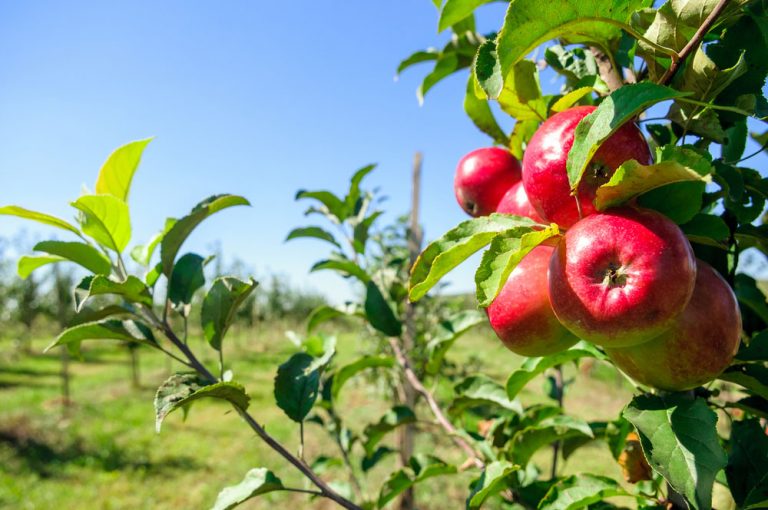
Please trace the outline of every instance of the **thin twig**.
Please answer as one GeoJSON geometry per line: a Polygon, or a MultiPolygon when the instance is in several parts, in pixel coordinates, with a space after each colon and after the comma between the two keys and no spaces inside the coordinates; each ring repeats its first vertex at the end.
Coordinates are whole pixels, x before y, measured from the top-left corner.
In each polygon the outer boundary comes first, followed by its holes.
{"type": "Polygon", "coordinates": [[[427,402],[433,414],[441,426],[449,435],[455,444],[461,448],[469,457],[473,464],[477,467],[482,468],[484,464],[479,453],[463,438],[459,436],[457,430],[446,416],[432,394],[425,387],[413,370],[410,362],[403,352],[397,338],[389,338],[389,342],[397,360],[403,371],[409,383],[427,402]]]}
{"type": "MultiPolygon", "coordinates": [[[[266,430],[247,411],[235,406],[236,411],[259,437],[270,447],[290,463],[310,480],[320,490],[318,495],[332,500],[347,510],[363,510],[359,506],[340,495],[324,481],[305,463],[292,454],[281,444],[266,432],[266,430]]],[[[175,333],[167,322],[162,322],[162,331],[175,347],[179,349],[189,361],[190,365],[202,376],[212,382],[218,382],[217,378],[200,362],[189,348],[175,333]]]]}
{"type": "Polygon", "coordinates": [[[680,52],[678,58],[672,58],[670,66],[660,80],[659,83],[663,85],[669,84],[678,70],[680,66],[691,53],[696,50],[704,37],[719,15],[720,15],[727,5],[729,0],[720,0],[698,29],[692,38],[680,52]]]}

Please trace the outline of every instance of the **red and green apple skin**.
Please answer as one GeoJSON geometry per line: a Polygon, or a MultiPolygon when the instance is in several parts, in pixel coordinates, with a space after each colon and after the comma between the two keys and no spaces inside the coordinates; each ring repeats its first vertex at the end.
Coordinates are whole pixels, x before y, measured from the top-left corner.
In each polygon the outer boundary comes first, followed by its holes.
{"type": "Polygon", "coordinates": [[[689,303],[670,329],[654,339],[639,345],[625,348],[606,348],[606,352],[614,364],[639,383],[665,391],[680,391],[692,389],[714,379],[730,364],[739,347],[742,324],[736,297],[727,282],[708,264],[698,259],[698,268],[694,291],[689,303]]]}
{"type": "Polygon", "coordinates": [[[488,215],[496,211],[498,205],[504,195],[513,185],[521,180],[521,164],[508,150],[496,147],[488,147],[475,150],[467,154],[459,161],[454,178],[454,190],[457,201],[464,211],[475,217],[488,215]]]}
{"type": "Polygon", "coordinates": [[[654,211],[624,207],[590,215],[572,226],[560,241],[550,261],[549,290],[553,309],[560,322],[578,337],[605,347],[625,347],[639,344],[657,337],[671,326],[688,303],[692,295],[696,276],[696,262],[690,243],[678,226],[661,214],[654,211]]]}
{"type": "Polygon", "coordinates": [[[539,223],[546,223],[532,206],[525,192],[522,180],[512,186],[505,194],[502,198],[497,207],[496,212],[527,217],[539,223]]]}
{"type": "MultiPolygon", "coordinates": [[[[571,193],[566,167],[567,158],[574,141],[574,131],[581,120],[596,109],[592,106],[577,106],[556,114],[545,121],[536,132],[527,147],[523,159],[523,179],[525,190],[531,203],[538,213],[547,223],[553,222],[564,228],[568,228],[580,220],[579,209],[571,193]]],[[[595,212],[593,203],[597,188],[608,181],[616,169],[627,160],[634,159],[645,165],[652,163],[652,156],[648,145],[640,130],[633,122],[622,126],[603,143],[590,161],[578,189],[578,198],[583,218],[595,212]]]]}
{"type": "Polygon", "coordinates": [[[554,248],[542,245],[535,248],[527,254],[512,272],[500,293],[486,310],[491,327],[507,348],[517,354],[525,356],[544,356],[564,350],[576,343],[578,339],[560,324],[552,310],[549,298],[547,279],[548,266],[554,248]]]}

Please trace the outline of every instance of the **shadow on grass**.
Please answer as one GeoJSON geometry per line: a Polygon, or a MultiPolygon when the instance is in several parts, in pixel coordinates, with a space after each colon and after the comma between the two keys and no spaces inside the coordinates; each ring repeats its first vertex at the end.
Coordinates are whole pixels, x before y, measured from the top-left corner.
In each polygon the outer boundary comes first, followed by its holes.
{"type": "Polygon", "coordinates": [[[56,384],[47,382],[33,381],[27,381],[29,380],[21,381],[16,380],[10,381],[0,380],[0,391],[5,390],[11,390],[19,388],[28,387],[38,387],[36,388],[45,387],[55,387],[56,384]]]}
{"type": "Polygon", "coordinates": [[[9,374],[25,376],[36,376],[47,377],[60,376],[60,370],[40,370],[28,368],[18,367],[4,366],[0,366],[0,375],[5,374],[9,374]]]}
{"type": "Polygon", "coordinates": [[[70,466],[79,466],[106,471],[139,471],[143,474],[161,476],[173,471],[199,469],[200,465],[193,457],[187,456],[168,457],[158,461],[150,461],[144,452],[127,452],[110,439],[99,444],[89,443],[87,438],[76,436],[70,436],[57,430],[51,431],[35,428],[26,417],[18,417],[0,425],[0,445],[8,448],[12,451],[12,455],[22,466],[44,478],[54,478],[60,475],[64,469],[70,466]]]}

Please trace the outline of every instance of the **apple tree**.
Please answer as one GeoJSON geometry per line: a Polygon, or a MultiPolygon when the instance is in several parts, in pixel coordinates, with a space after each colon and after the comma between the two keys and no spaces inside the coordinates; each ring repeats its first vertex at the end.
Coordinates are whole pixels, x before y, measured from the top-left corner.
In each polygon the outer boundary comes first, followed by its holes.
{"type": "Polygon", "coordinates": [[[655,8],[649,0],[511,1],[497,33],[477,33],[474,13],[486,0],[437,0],[440,30],[450,30],[451,40],[441,49],[415,52],[400,65],[398,73],[416,64],[433,64],[418,90],[420,101],[442,78],[460,71],[468,74],[464,108],[471,121],[488,136],[517,174],[500,179],[456,179],[459,202],[474,216],[421,249],[416,207],[410,221],[383,226],[379,200],[363,184],[373,165],[355,171],[343,195],[326,190],[300,191],[296,199],[311,204],[306,214],[319,222],[290,231],[288,239],[306,238],[325,243],[330,253],[311,270],[334,271],[356,287],[358,299],[341,307],[320,306],[308,318],[306,334],[296,336],[296,351],[275,369],[274,401],[296,428],[296,445],[283,445],[267,432],[227,363],[226,337],[238,310],[255,289],[257,282],[223,275],[206,283],[205,256],[182,249],[197,225],[229,207],[250,205],[244,197],[226,194],[209,196],[180,217],[159,221],[158,235],[128,251],[131,240],[129,190],[148,140],[135,141],[116,150],[100,169],[94,189],[73,201],[75,222],[17,206],[0,207],[0,214],[18,216],[66,232],[72,240],[40,243],[18,266],[25,275],[47,264],[73,262],[90,273],[74,289],[76,316],[51,345],[76,353],[84,340],[117,340],[156,349],[187,367],[161,384],[154,399],[158,431],[169,413],[209,399],[227,402],[255,434],[308,482],[304,487],[286,485],[273,470],[255,465],[238,484],[224,489],[212,507],[226,509],[270,492],[287,491],[328,500],[346,509],[428,506],[425,488],[435,481],[465,484],[465,508],[555,509],[635,507],[711,509],[714,484],[727,488],[738,508],[765,508],[768,503],[768,304],[755,278],[739,270],[744,252],[766,254],[764,215],[768,181],[749,161],[768,146],[767,135],[748,131],[768,114],[763,87],[768,68],[768,27],[765,1],[669,1],[655,8]],[[607,422],[569,415],[562,365],[595,361],[619,367],[636,390],[620,414],[607,422]],[[447,355],[465,331],[487,319],[506,346],[514,351],[526,346],[525,361],[502,382],[452,366],[447,355]],[[453,310],[431,292],[454,267],[485,247],[475,278],[478,310],[453,310]],[[357,429],[338,400],[354,377],[377,381],[386,412],[357,429]],[[590,473],[563,476],[561,461],[597,442],[604,444],[625,473],[626,482],[590,473]],[[337,363],[335,337],[318,333],[322,324],[342,315],[360,323],[366,354],[345,364],[337,363]],[[551,382],[548,402],[523,406],[520,393],[542,374],[551,382]],[[217,361],[209,364],[188,339],[193,319],[217,361]],[[304,440],[328,441],[336,453],[307,458],[304,440]],[[379,484],[370,470],[392,455],[398,466],[379,484]],[[546,72],[561,76],[558,93],[544,93],[538,76],[546,72]],[[463,201],[463,186],[505,186],[463,201]],[[141,270],[132,274],[124,258],[128,252],[141,270]],[[199,312],[190,306],[196,293],[204,294],[199,312]],[[761,149],[745,155],[750,135],[761,149]],[[542,450],[550,460],[548,473],[539,465],[542,450]],[[502,127],[501,115],[514,119],[510,132],[502,127]],[[397,449],[385,438],[398,432],[397,449]],[[431,444],[445,445],[436,457],[431,444]],[[540,344],[556,333],[559,341],[540,344]]]}

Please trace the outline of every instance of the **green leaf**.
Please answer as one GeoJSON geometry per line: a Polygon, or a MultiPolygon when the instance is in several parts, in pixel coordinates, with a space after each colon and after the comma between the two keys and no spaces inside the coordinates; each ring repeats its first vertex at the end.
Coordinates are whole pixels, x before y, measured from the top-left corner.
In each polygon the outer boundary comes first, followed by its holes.
{"type": "Polygon", "coordinates": [[[756,334],[750,339],[748,343],[742,342],[736,355],[736,359],[742,361],[764,361],[768,360],[768,329],[756,334]]]}
{"type": "Polygon", "coordinates": [[[195,292],[205,284],[205,277],[204,272],[205,258],[191,252],[181,256],[174,266],[169,282],[168,291],[168,298],[174,307],[181,312],[183,316],[188,317],[189,313],[189,309],[195,292]]]}
{"type": "Polygon", "coordinates": [[[513,79],[514,85],[514,90],[518,100],[522,103],[528,103],[537,99],[541,98],[542,94],[538,74],[538,68],[535,62],[528,60],[520,60],[514,67],[513,79]]]}
{"type": "Polygon", "coordinates": [[[103,254],[98,250],[90,245],[79,242],[44,241],[36,244],[33,248],[35,251],[44,252],[55,256],[62,257],[68,260],[76,263],[95,274],[101,274],[108,275],[111,271],[111,261],[103,254]]]}
{"type": "MultiPolygon", "coordinates": [[[[720,69],[724,69],[736,66],[742,57],[746,64],[746,72],[731,82],[716,98],[719,105],[738,105],[743,99],[751,96],[753,100],[749,110],[759,117],[764,117],[768,106],[762,92],[768,68],[766,32],[764,20],[766,15],[765,5],[761,2],[751,2],[747,9],[748,15],[743,16],[728,26],[721,37],[706,48],[707,54],[720,69]]],[[[741,1],[736,2],[732,1],[727,9],[738,11],[745,2],[741,1]]],[[[730,120],[738,118],[737,114],[729,114],[725,116],[730,120]]]]}
{"type": "Polygon", "coordinates": [[[488,319],[485,314],[476,310],[465,310],[455,314],[439,324],[436,332],[433,338],[427,344],[428,359],[426,367],[427,372],[431,374],[435,374],[439,372],[443,360],[447,352],[459,337],[473,327],[484,322],[488,319]]]}
{"type": "Polygon", "coordinates": [[[534,221],[524,218],[493,213],[489,216],[475,218],[462,222],[456,227],[428,245],[418,258],[411,271],[410,282],[410,300],[415,301],[420,299],[446,274],[470,256],[492,241],[494,237],[503,232],[518,227],[530,227],[536,225],[534,221]]]}
{"type": "Polygon", "coordinates": [[[312,310],[308,318],[307,327],[307,334],[311,333],[321,324],[339,317],[349,315],[361,315],[354,305],[349,304],[344,307],[332,307],[327,305],[323,305],[312,310]]]}
{"type": "Polygon", "coordinates": [[[158,263],[146,272],[145,279],[146,284],[150,287],[153,288],[162,274],[162,263],[158,263]]]}
{"type": "Polygon", "coordinates": [[[568,178],[572,189],[576,189],[587,166],[602,143],[624,124],[651,105],[667,100],[687,95],[671,88],[649,82],[644,82],[621,87],[603,100],[596,110],[581,120],[576,128],[574,142],[568,156],[567,165],[568,178]]]}
{"type": "Polygon", "coordinates": [[[588,86],[578,88],[569,92],[556,101],[549,109],[553,112],[561,112],[571,107],[583,98],[594,91],[593,87],[588,86]]]}
{"type": "MultiPolygon", "coordinates": [[[[644,37],[660,46],[679,52],[691,39],[715,6],[717,2],[713,0],[698,0],[691,2],[669,1],[665,3],[657,10],[647,9],[632,18],[635,30],[643,33],[644,37]]],[[[638,54],[644,58],[647,64],[651,80],[656,81],[662,76],[668,67],[670,59],[668,55],[642,41],[638,41],[638,54]]],[[[734,10],[738,10],[740,2],[728,2],[732,4],[719,16],[719,21],[726,19],[734,10]]]]}
{"type": "Polygon", "coordinates": [[[554,442],[575,437],[584,436],[590,438],[594,437],[592,430],[587,422],[570,416],[562,415],[558,415],[545,418],[534,425],[528,426],[513,435],[510,451],[510,458],[520,465],[526,465],[537,451],[543,447],[549,446],[554,442]]]}
{"type": "Polygon", "coordinates": [[[201,312],[201,322],[205,338],[213,348],[220,351],[222,347],[222,342],[235,317],[236,312],[242,304],[255,289],[258,284],[252,278],[248,283],[233,277],[219,277],[214,282],[203,300],[201,312]]]}
{"type": "Polygon", "coordinates": [[[344,384],[353,377],[364,370],[370,368],[391,368],[394,364],[394,360],[389,356],[367,356],[347,364],[339,368],[333,375],[331,393],[333,400],[336,400],[344,384]]]}
{"type": "Polygon", "coordinates": [[[467,500],[466,507],[469,510],[480,509],[487,499],[492,496],[505,489],[511,474],[519,469],[519,466],[510,463],[506,461],[495,461],[486,465],[480,477],[472,482],[470,494],[467,500]]]}
{"type": "Polygon", "coordinates": [[[510,400],[515,399],[521,390],[532,380],[537,376],[546,370],[555,366],[586,357],[601,359],[607,359],[604,354],[591,344],[581,340],[579,343],[564,351],[545,357],[539,357],[527,358],[523,363],[519,369],[511,373],[506,384],[506,389],[507,395],[510,400]]]}
{"type": "Polygon", "coordinates": [[[621,30],[613,24],[607,23],[601,19],[626,24],[633,12],[651,3],[643,0],[627,0],[619,2],[607,0],[586,0],[575,2],[560,0],[543,3],[536,0],[516,0],[510,3],[498,40],[502,71],[505,77],[514,65],[542,43],[554,39],[561,39],[565,44],[584,43],[595,43],[606,48],[609,41],[620,38],[621,30]]]}
{"type": "Polygon", "coordinates": [[[169,413],[180,408],[186,408],[193,402],[202,398],[215,398],[228,401],[241,410],[245,410],[249,407],[250,398],[241,385],[233,382],[218,382],[211,384],[196,374],[184,374],[178,373],[170,377],[158,388],[154,400],[154,404],[156,412],[156,431],[160,432],[162,423],[169,413]]]}
{"type": "Polygon", "coordinates": [[[744,274],[737,274],[734,279],[734,290],[740,303],[748,308],[757,315],[764,323],[768,324],[768,304],[765,296],[762,291],[758,288],[757,283],[754,278],[744,274]]]}
{"type": "Polygon", "coordinates": [[[758,419],[753,418],[733,422],[730,439],[731,449],[725,471],[729,488],[738,508],[743,508],[746,500],[752,492],[768,474],[768,438],[763,427],[758,419]]]}
{"type": "Polygon", "coordinates": [[[298,238],[314,238],[326,241],[340,248],[339,244],[331,233],[317,226],[311,226],[309,227],[305,227],[293,229],[288,235],[285,241],[287,241],[298,238]]]}
{"type": "Polygon", "coordinates": [[[174,225],[177,220],[170,218],[166,221],[166,226],[164,230],[155,234],[146,245],[137,245],[131,250],[130,255],[132,259],[142,266],[148,266],[156,248],[162,240],[166,232],[174,225]]]}
{"type": "Polygon", "coordinates": [[[745,411],[757,417],[768,419],[768,399],[753,395],[748,397],[740,399],[740,400],[731,404],[731,406],[745,411]]]}
{"type": "Polygon", "coordinates": [[[667,118],[682,128],[682,131],[698,135],[712,140],[718,143],[723,143],[725,139],[726,134],[721,124],[719,114],[712,109],[702,109],[692,105],[684,103],[673,103],[670,108],[667,114],[667,118]]]}
{"type": "Polygon", "coordinates": [[[382,508],[399,495],[414,485],[430,478],[443,475],[458,473],[456,466],[450,465],[435,457],[427,455],[420,455],[410,459],[408,467],[392,473],[382,486],[377,503],[377,508],[382,508]]]}
{"type": "Polygon", "coordinates": [[[441,9],[438,26],[438,31],[442,31],[454,25],[472,15],[476,8],[494,0],[446,0],[441,9]]]}
{"type": "Polygon", "coordinates": [[[124,201],[111,195],[83,195],[70,205],[82,212],[80,223],[83,232],[103,246],[119,253],[123,251],[130,240],[131,234],[131,227],[128,206],[124,201]]]}
{"type": "Polygon", "coordinates": [[[376,211],[354,226],[353,233],[353,242],[356,252],[360,254],[364,254],[367,241],[368,241],[370,229],[374,223],[383,213],[383,211],[376,211]]]}
{"type": "Polygon", "coordinates": [[[587,474],[576,475],[560,480],[557,484],[553,485],[539,504],[539,510],[575,510],[589,507],[594,504],[602,501],[606,498],[617,496],[625,496],[629,495],[616,481],[606,477],[587,474]]]}
{"type": "Polygon", "coordinates": [[[460,415],[468,407],[486,406],[497,407],[520,414],[523,412],[521,404],[516,400],[510,400],[507,396],[504,387],[486,376],[482,375],[478,375],[468,377],[455,385],[454,390],[456,397],[451,405],[450,412],[455,415],[460,415]]]}
{"type": "Polygon", "coordinates": [[[153,303],[153,298],[151,293],[145,283],[135,276],[129,275],[125,281],[121,282],[114,281],[103,275],[97,275],[92,277],[86,277],[77,288],[76,295],[76,305],[77,311],[81,310],[87,300],[92,297],[98,295],[117,295],[130,302],[135,303],[140,303],[151,307],[153,303]]]}
{"type": "Polygon", "coordinates": [[[93,309],[85,309],[75,315],[70,321],[68,325],[70,327],[90,322],[96,322],[108,318],[130,319],[135,317],[132,309],[125,306],[117,305],[108,305],[101,308],[93,309]]]}
{"type": "Polygon", "coordinates": [[[768,508],[768,475],[763,477],[753,489],[749,493],[744,503],[744,510],[752,510],[768,508]]]}
{"type": "Polygon", "coordinates": [[[382,416],[377,423],[366,426],[364,432],[365,438],[364,447],[367,454],[370,455],[374,452],[375,448],[381,440],[386,434],[403,425],[416,422],[416,416],[410,408],[403,406],[395,406],[382,416]]]}
{"type": "Polygon", "coordinates": [[[512,132],[510,136],[509,147],[510,152],[519,160],[523,160],[523,150],[527,145],[537,130],[539,125],[538,120],[518,120],[515,123],[512,132]]]}
{"type": "Polygon", "coordinates": [[[748,132],[747,127],[746,118],[742,118],[724,131],[726,132],[725,142],[722,147],[722,159],[726,162],[736,163],[741,157],[746,147],[747,137],[748,132]]]}
{"type": "Polygon", "coordinates": [[[498,58],[495,40],[489,39],[480,45],[478,49],[472,73],[477,80],[478,83],[489,99],[497,99],[503,88],[503,77],[500,64],[498,58]]]}
{"type": "Polygon", "coordinates": [[[675,161],[666,161],[649,165],[643,165],[634,160],[629,160],[619,166],[608,182],[597,189],[595,201],[595,206],[600,211],[623,204],[636,196],[672,183],[691,182],[707,183],[708,179],[692,168],[683,165],[675,161]]]}
{"type": "Polygon", "coordinates": [[[360,212],[361,194],[360,184],[365,177],[376,168],[377,164],[369,164],[357,170],[350,179],[350,185],[348,193],[344,200],[345,205],[347,212],[350,216],[355,216],[360,212]]]}
{"type": "Polygon", "coordinates": [[[432,48],[422,51],[417,51],[402,61],[398,66],[396,73],[397,76],[402,73],[405,69],[417,64],[430,61],[436,61],[439,57],[440,53],[437,49],[432,48]]]}
{"type": "Polygon", "coordinates": [[[708,408],[703,399],[690,399],[674,395],[666,396],[643,395],[635,397],[622,413],[637,429],[645,456],[654,470],[663,476],[674,490],[683,495],[695,510],[711,510],[712,490],[716,473],[726,466],[726,456],[720,444],[716,429],[717,415],[708,408]]]}
{"type": "Polygon", "coordinates": [[[0,207],[0,215],[8,215],[31,220],[43,224],[66,230],[78,236],[82,235],[78,229],[66,221],[50,215],[26,209],[19,206],[11,205],[0,207]]]}
{"type": "Polygon", "coordinates": [[[637,197],[637,204],[642,207],[654,210],[663,214],[677,224],[687,223],[693,219],[701,210],[703,203],[703,197],[706,187],[706,183],[701,181],[683,181],[665,185],[647,192],[637,197]]]}
{"type": "Polygon", "coordinates": [[[460,63],[458,55],[454,52],[442,52],[437,61],[434,68],[430,73],[426,75],[422,82],[417,89],[417,99],[420,105],[423,105],[425,97],[429,90],[442,80],[460,69],[460,63]]]}
{"type": "Polygon", "coordinates": [[[522,60],[514,65],[512,69],[505,76],[502,89],[498,96],[499,104],[503,111],[518,120],[530,120],[539,122],[546,119],[551,96],[542,97],[538,76],[538,68],[531,60],[522,60]]]}
{"type": "Polygon", "coordinates": [[[230,207],[251,204],[241,196],[224,194],[211,196],[196,205],[188,215],[175,222],[167,231],[161,242],[161,260],[163,267],[163,274],[170,277],[175,259],[183,243],[195,228],[204,220],[217,212],[230,207]]]}
{"type": "Polygon", "coordinates": [[[137,169],[146,146],[151,142],[153,138],[131,142],[115,150],[107,159],[101,168],[95,186],[95,193],[100,194],[106,194],[111,195],[123,201],[127,201],[133,176],[137,169]]]}
{"type": "Polygon", "coordinates": [[[719,69],[715,63],[709,58],[703,49],[699,48],[694,54],[693,58],[687,59],[684,71],[676,76],[675,84],[678,90],[691,92],[693,98],[703,102],[708,102],[716,97],[727,86],[747,71],[747,67],[743,52],[734,65],[726,69],[719,69]]]}
{"type": "Polygon", "coordinates": [[[364,304],[365,313],[369,323],[374,328],[387,336],[396,337],[400,335],[402,331],[402,324],[396,316],[394,311],[381,292],[375,282],[369,281],[366,288],[366,296],[364,304]]]}
{"type": "Polygon", "coordinates": [[[45,349],[44,353],[56,346],[73,344],[78,345],[84,340],[118,340],[130,342],[147,343],[155,343],[153,338],[146,336],[146,331],[138,327],[136,322],[127,320],[126,321],[114,320],[103,320],[103,321],[84,323],[66,329],[45,349]]]}
{"type": "Polygon", "coordinates": [[[320,379],[320,370],[311,368],[315,358],[305,353],[296,353],[278,368],[277,374],[275,379],[274,392],[277,404],[291,420],[300,423],[305,419],[317,399],[320,379]]]}
{"type": "Polygon", "coordinates": [[[363,283],[366,284],[370,281],[370,277],[358,264],[351,260],[345,259],[331,259],[329,260],[322,260],[313,265],[309,272],[313,272],[323,270],[331,270],[339,272],[346,276],[355,277],[363,283]]]}
{"type": "Polygon", "coordinates": [[[692,219],[680,227],[689,239],[693,242],[718,246],[723,246],[723,243],[727,240],[730,235],[730,231],[724,220],[718,216],[707,214],[696,214],[692,219]]]}
{"type": "Polygon", "coordinates": [[[311,191],[301,190],[296,193],[295,200],[306,199],[312,199],[316,200],[322,204],[322,210],[325,214],[329,214],[334,218],[336,223],[339,223],[348,217],[349,211],[347,211],[345,202],[334,194],[328,191],[311,191]]]}
{"type": "Polygon", "coordinates": [[[765,365],[754,363],[746,363],[733,365],[727,368],[719,377],[719,379],[738,384],[746,388],[751,392],[768,400],[768,369],[765,365]]]}
{"type": "Polygon", "coordinates": [[[579,47],[567,49],[560,45],[553,45],[546,48],[544,55],[544,59],[550,67],[558,73],[566,77],[568,84],[576,83],[585,78],[599,75],[599,69],[595,58],[591,51],[579,47]]]}
{"type": "Polygon", "coordinates": [[[26,256],[26,255],[19,258],[17,266],[17,274],[22,279],[26,279],[37,269],[49,264],[62,262],[68,260],[62,257],[48,255],[26,256]]]}
{"type": "Polygon", "coordinates": [[[367,472],[377,465],[379,462],[389,455],[397,452],[398,451],[386,446],[382,446],[377,448],[374,452],[369,454],[367,452],[361,463],[361,467],[363,472],[367,472]]]}
{"type": "Polygon", "coordinates": [[[495,143],[505,146],[509,145],[509,139],[496,120],[489,104],[485,99],[478,98],[475,92],[475,76],[473,71],[469,77],[463,105],[465,112],[479,130],[485,133],[492,138],[495,143]]]}
{"type": "Polygon", "coordinates": [[[252,498],[266,493],[285,489],[280,479],[270,471],[265,468],[255,468],[248,471],[243,480],[239,484],[224,488],[219,494],[212,510],[229,510],[252,498]]]}
{"type": "Polygon", "coordinates": [[[559,230],[556,224],[541,230],[534,231],[529,227],[514,228],[500,234],[491,241],[490,246],[484,254],[475,275],[476,291],[477,302],[480,307],[486,307],[491,304],[503,287],[512,272],[528,253],[543,242],[559,235],[559,230]]]}

